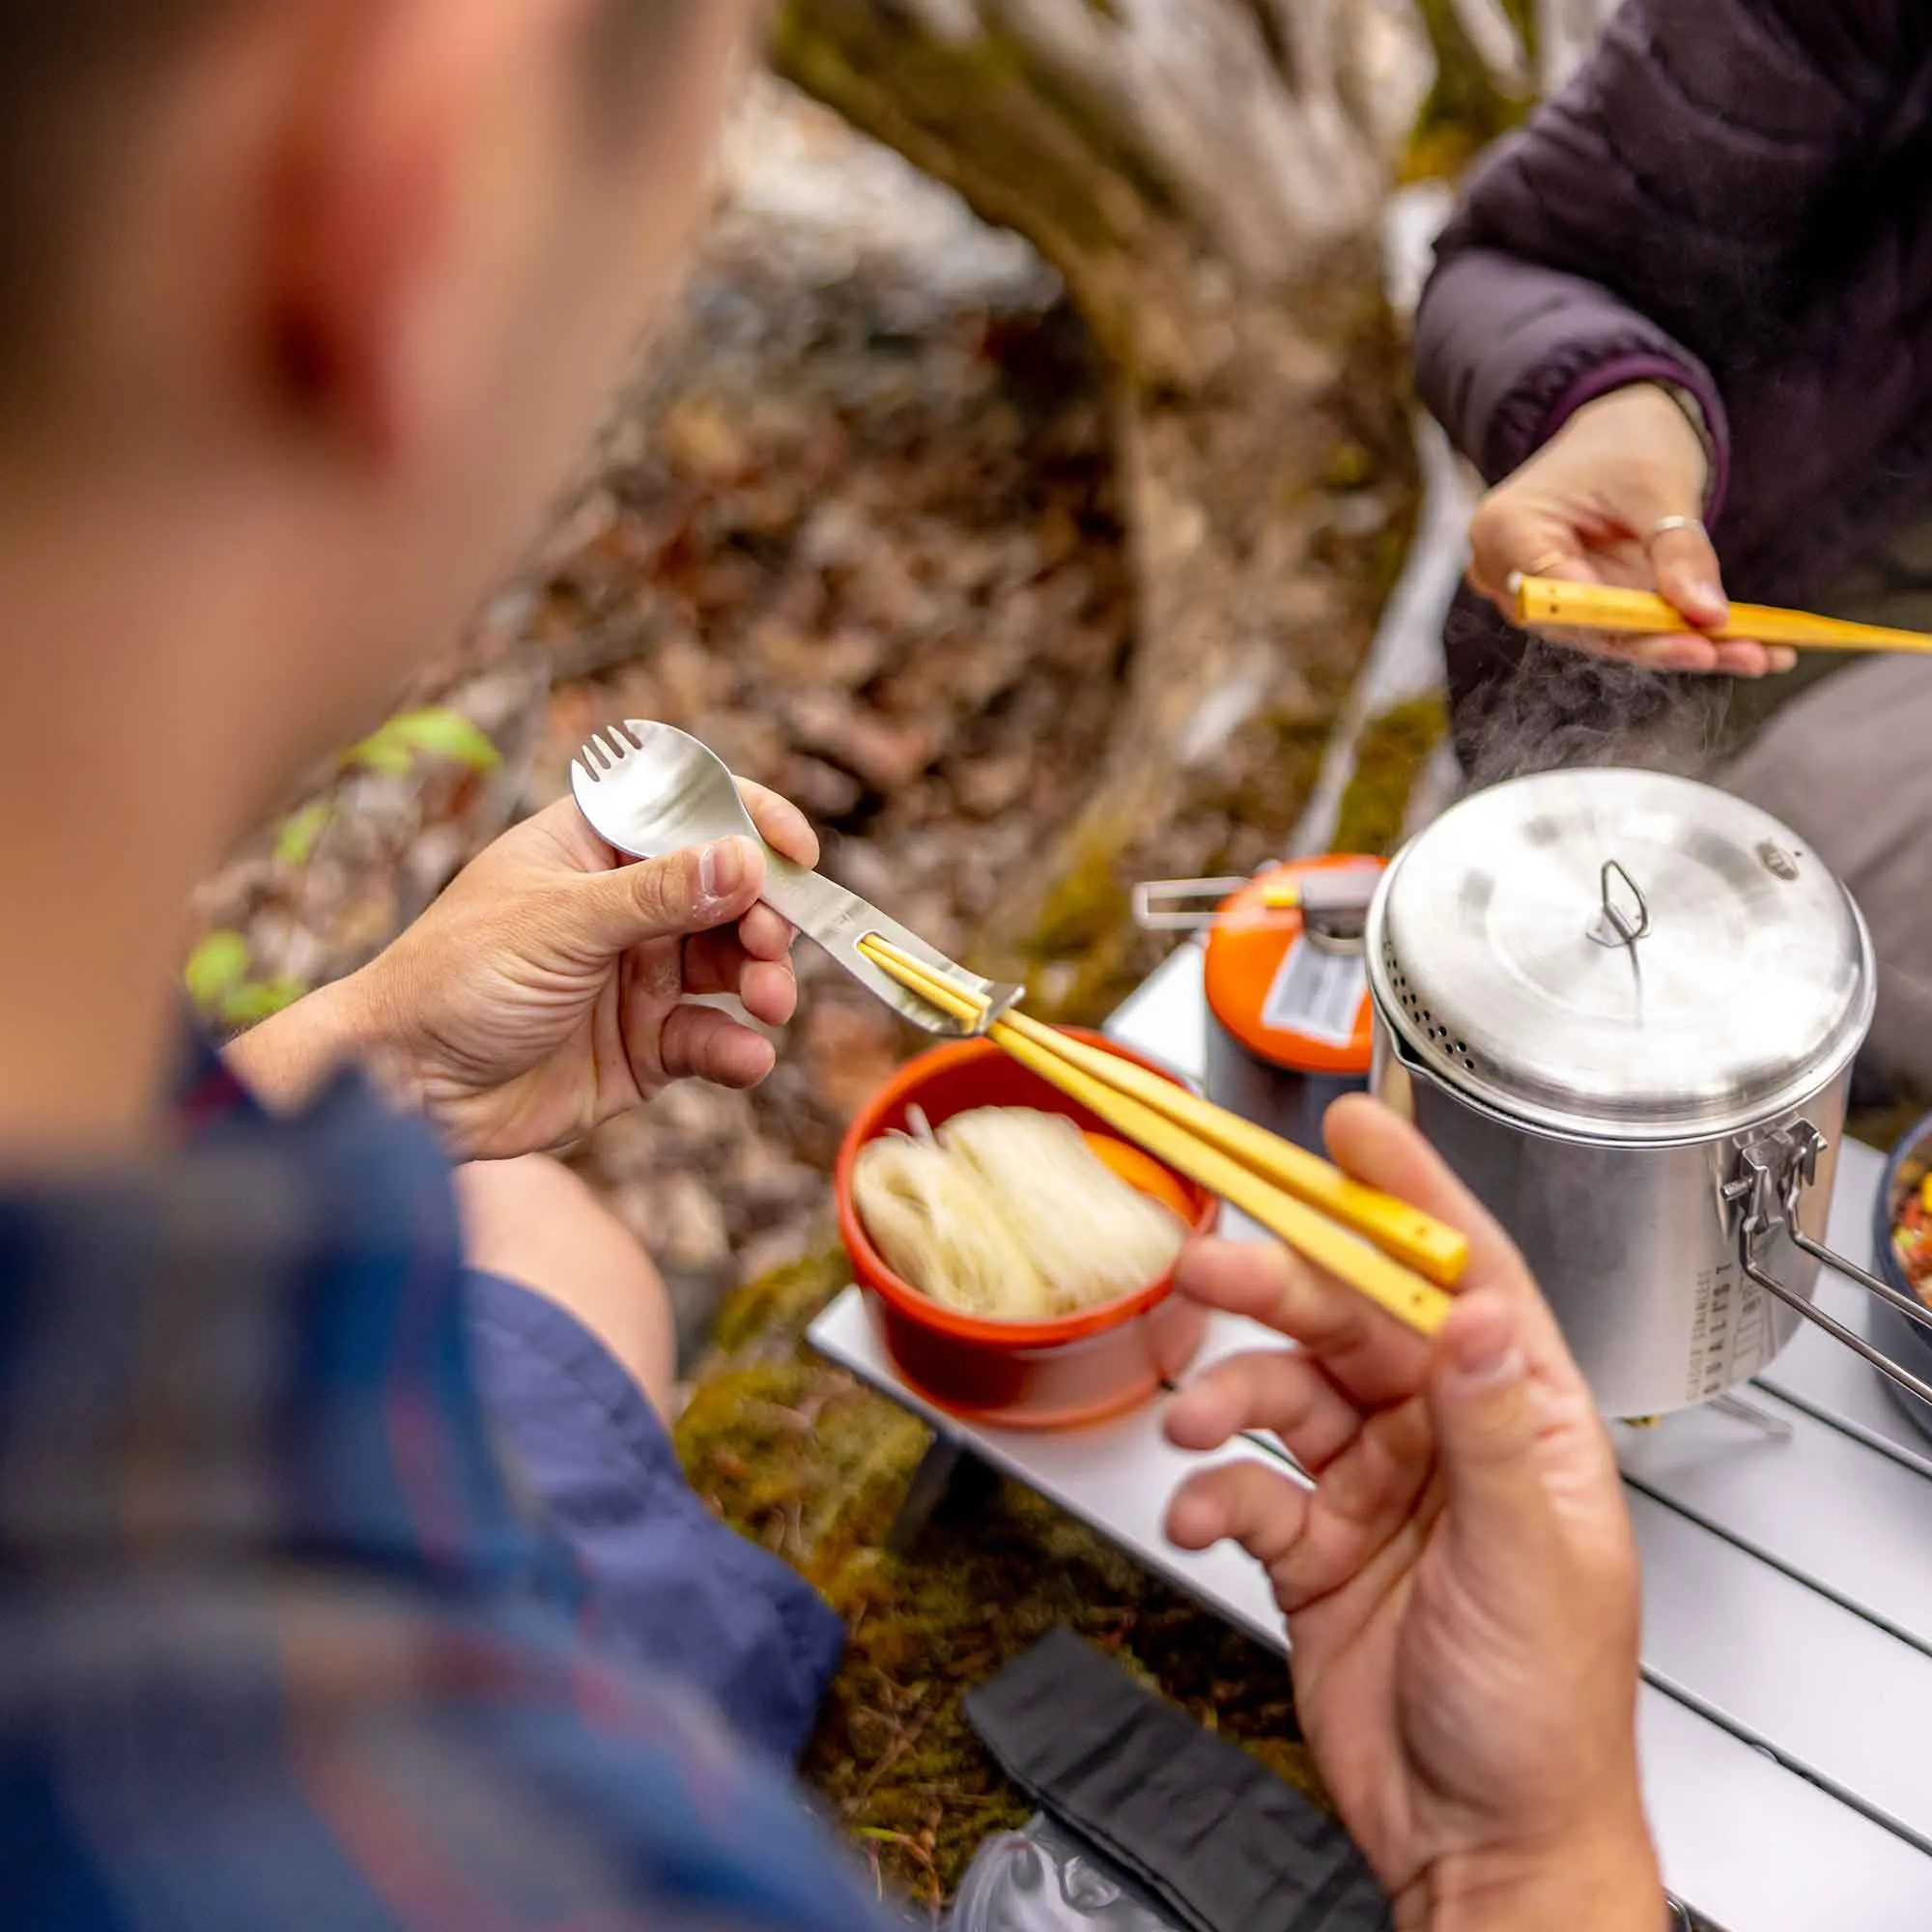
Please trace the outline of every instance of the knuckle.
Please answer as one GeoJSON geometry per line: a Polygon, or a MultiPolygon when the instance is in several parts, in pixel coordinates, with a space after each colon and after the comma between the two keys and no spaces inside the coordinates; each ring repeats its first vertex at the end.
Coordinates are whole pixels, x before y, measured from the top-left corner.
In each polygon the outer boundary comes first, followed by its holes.
{"type": "Polygon", "coordinates": [[[1472,546],[1480,550],[1495,543],[1509,521],[1506,507],[1493,492],[1479,502],[1471,518],[1468,533],[1472,546]]]}
{"type": "Polygon", "coordinates": [[[1279,1306],[1280,1326],[1308,1349],[1323,1353],[1339,1353],[1363,1347],[1371,1338],[1366,1304],[1356,1293],[1334,1278],[1296,1264],[1286,1272],[1279,1306]]]}
{"type": "Polygon", "coordinates": [[[693,1036],[696,1009],[677,1005],[666,1019],[659,1033],[657,1047],[659,1061],[668,1078],[678,1081],[696,1075],[699,1040],[693,1036]]]}
{"type": "Polygon", "coordinates": [[[668,859],[646,862],[633,869],[632,888],[635,902],[643,917],[668,932],[687,923],[693,895],[689,877],[692,861],[684,854],[668,859]]]}

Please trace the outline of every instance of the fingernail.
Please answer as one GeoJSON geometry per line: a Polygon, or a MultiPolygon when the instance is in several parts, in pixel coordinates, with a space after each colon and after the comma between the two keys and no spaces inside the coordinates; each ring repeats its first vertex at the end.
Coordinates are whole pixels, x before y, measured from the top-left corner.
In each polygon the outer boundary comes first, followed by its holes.
{"type": "Polygon", "coordinates": [[[1787,647],[1776,647],[1770,651],[1770,670],[1775,673],[1785,673],[1795,668],[1799,657],[1795,650],[1787,647]]]}
{"type": "Polygon", "coordinates": [[[1524,1372],[1524,1357],[1505,1326],[1484,1322],[1454,1338],[1452,1360],[1455,1380],[1462,1391],[1473,1394],[1492,1389],[1519,1378],[1524,1372]]]}
{"type": "Polygon", "coordinates": [[[705,848],[699,857],[699,890],[706,901],[717,902],[732,896],[742,885],[745,870],[743,853],[737,840],[720,840],[705,848]]]}

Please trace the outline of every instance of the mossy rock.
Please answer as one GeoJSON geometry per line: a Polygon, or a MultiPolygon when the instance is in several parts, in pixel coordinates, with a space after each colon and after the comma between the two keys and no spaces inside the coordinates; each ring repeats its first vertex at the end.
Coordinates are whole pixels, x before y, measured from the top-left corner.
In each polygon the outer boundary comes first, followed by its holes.
{"type": "Polygon", "coordinates": [[[1092,1024],[1119,1004],[1145,978],[1148,966],[1131,910],[1131,860],[1122,840],[1098,825],[1087,827],[1059,876],[1049,886],[1033,928],[1019,938],[1015,953],[1004,963],[1030,987],[1029,1011],[1053,1024],[1092,1024]]]}
{"type": "MultiPolygon", "coordinates": [[[[1402,173],[1405,180],[1456,179],[1492,143],[1524,122],[1535,103],[1533,92],[1516,93],[1500,82],[1479,55],[1452,0],[1422,0],[1421,13],[1437,59],[1437,75],[1420,113],[1402,173]]],[[[1535,10],[1531,0],[1503,0],[1503,8],[1532,61],[1536,50],[1535,10]]]]}
{"type": "Polygon", "coordinates": [[[1425,768],[1448,734],[1449,721],[1445,699],[1434,694],[1400,704],[1368,724],[1356,745],[1354,770],[1340,806],[1332,844],[1335,851],[1390,856],[1401,842],[1411,800],[1425,768]]]}
{"type": "Polygon", "coordinates": [[[803,1344],[808,1327],[851,1280],[849,1262],[837,1239],[829,1238],[798,1261],[752,1280],[726,1301],[718,1318],[712,1339],[714,1359],[723,1361],[789,1356],[803,1344]]]}
{"type": "Polygon", "coordinates": [[[729,1318],[732,1347],[701,1376],[677,1431],[678,1446],[698,1493],[741,1532],[784,1557],[821,1591],[850,1631],[850,1646],[805,1770],[887,1883],[934,1907],[950,1897],[980,1841],[1024,1821],[1033,1808],[982,1750],[962,1715],[964,1694],[1058,1625],[1069,1626],[1211,1728],[1239,1742],[1304,1790],[1314,1785],[1295,1723],[1285,1664],[1154,1580],[1091,1531],[1023,1489],[1007,1484],[939,1513],[909,1558],[889,1554],[887,1542],[909,1484],[932,1439],[919,1421],[793,1343],[774,1350],[773,1337],[792,1334],[803,1305],[845,1277],[831,1253],[748,1291],[729,1318]],[[769,1335],[756,1326],[759,1308],[776,1323],[769,1335]]]}

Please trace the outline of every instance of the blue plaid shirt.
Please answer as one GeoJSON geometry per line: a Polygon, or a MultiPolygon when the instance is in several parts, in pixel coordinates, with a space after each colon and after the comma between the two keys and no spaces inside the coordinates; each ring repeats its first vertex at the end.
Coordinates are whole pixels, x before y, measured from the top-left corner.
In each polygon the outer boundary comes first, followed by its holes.
{"type": "Polygon", "coordinates": [[[472,1382],[451,1177],[431,1139],[346,1079],[298,1121],[269,1122],[209,1063],[179,1147],[135,1168],[0,1186],[0,1924],[29,1932],[289,1932],[307,1927],[451,1932],[861,1932],[879,1921],[873,1894],[782,1777],[747,1759],[697,1702],[587,1650],[572,1624],[568,1575],[504,1476],[472,1382]]]}

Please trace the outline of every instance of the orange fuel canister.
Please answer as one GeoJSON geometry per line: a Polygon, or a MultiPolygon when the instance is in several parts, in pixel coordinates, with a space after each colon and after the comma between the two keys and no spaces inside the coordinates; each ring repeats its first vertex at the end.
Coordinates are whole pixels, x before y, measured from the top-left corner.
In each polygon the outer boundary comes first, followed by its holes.
{"type": "Polygon", "coordinates": [[[1142,889],[1144,923],[1159,927],[1206,926],[1205,981],[1208,1009],[1207,1088],[1210,1099],[1313,1151],[1322,1151],[1321,1123],[1329,1104],[1347,1093],[1367,1091],[1374,1021],[1361,940],[1368,907],[1387,864],[1378,858],[1340,854],[1270,867],[1245,881],[1173,882],[1142,889]],[[1153,911],[1153,907],[1232,887],[1207,918],[1153,911]]]}

